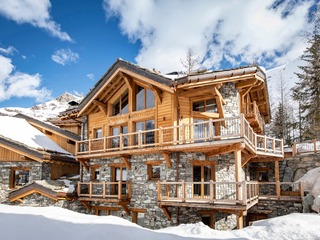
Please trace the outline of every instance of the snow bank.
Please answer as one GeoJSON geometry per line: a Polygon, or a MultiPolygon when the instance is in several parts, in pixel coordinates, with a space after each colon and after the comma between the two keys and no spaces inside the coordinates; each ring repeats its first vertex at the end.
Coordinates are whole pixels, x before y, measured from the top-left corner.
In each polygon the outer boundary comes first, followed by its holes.
{"type": "Polygon", "coordinates": [[[70,239],[85,240],[89,239],[96,240],[118,239],[125,240],[138,240],[149,239],[156,240],[205,239],[252,239],[256,240],[265,239],[285,239],[289,240],[304,239],[313,240],[320,239],[320,214],[294,214],[256,222],[251,226],[240,230],[230,231],[221,231],[213,230],[201,223],[193,224],[183,224],[177,227],[173,227],[154,231],[140,227],[139,226],[124,219],[112,216],[102,216],[86,215],[56,207],[28,207],[0,205],[0,239],[18,240],[22,239],[43,240],[41,239],[51,240],[60,239],[62,235],[64,239],[70,239]]]}

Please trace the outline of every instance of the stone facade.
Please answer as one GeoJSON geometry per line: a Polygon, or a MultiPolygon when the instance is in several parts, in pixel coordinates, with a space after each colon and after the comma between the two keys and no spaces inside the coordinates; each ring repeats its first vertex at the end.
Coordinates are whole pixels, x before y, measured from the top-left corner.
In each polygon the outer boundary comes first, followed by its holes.
{"type": "MultiPolygon", "coordinates": [[[[191,208],[183,208],[169,207],[172,217],[171,222],[167,219],[162,210],[158,207],[157,186],[157,181],[149,180],[147,166],[144,162],[156,160],[162,160],[160,177],[160,181],[180,181],[193,182],[193,169],[192,160],[205,160],[205,155],[200,153],[174,153],[172,156],[172,168],[168,168],[163,158],[162,154],[156,154],[132,156],[130,160],[132,169],[127,171],[127,180],[131,182],[131,199],[129,208],[143,208],[147,212],[143,214],[143,218],[140,222],[142,226],[154,229],[157,229],[174,225],[178,223],[193,223],[201,221],[201,215],[197,214],[199,209],[191,208]]],[[[208,159],[219,163],[215,165],[216,181],[234,181],[235,170],[234,165],[234,158],[233,154],[220,155],[219,160],[215,157],[208,159]]],[[[97,165],[101,166],[99,170],[99,181],[112,181],[112,170],[109,164],[122,163],[121,158],[112,158],[108,159],[91,160],[90,164],[92,166],[97,165]]],[[[221,229],[233,229],[235,226],[235,215],[225,215],[222,217],[217,213],[216,228],[221,229]],[[226,217],[232,225],[226,224],[226,217]],[[223,218],[223,221],[219,221],[223,218]]],[[[92,176],[91,172],[85,172],[83,176],[84,181],[90,181],[92,176]]],[[[114,214],[123,217],[129,220],[133,220],[131,216],[127,216],[121,211],[114,214]]],[[[101,203],[95,202],[94,205],[101,206],[101,203]]]]}
{"type": "Polygon", "coordinates": [[[33,162],[0,162],[0,203],[9,201],[8,200],[8,194],[10,190],[10,177],[11,169],[14,168],[26,168],[30,169],[29,174],[29,182],[31,182],[37,180],[50,180],[51,176],[51,171],[50,164],[46,163],[42,163],[31,161],[33,162]]]}

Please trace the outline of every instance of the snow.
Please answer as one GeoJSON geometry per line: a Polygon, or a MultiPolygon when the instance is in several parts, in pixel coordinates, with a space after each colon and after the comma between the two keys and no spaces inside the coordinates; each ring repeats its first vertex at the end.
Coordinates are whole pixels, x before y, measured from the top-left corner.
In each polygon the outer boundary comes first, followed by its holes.
{"type": "Polygon", "coordinates": [[[320,167],[318,167],[311,170],[310,170],[303,176],[298,180],[295,182],[303,182],[304,190],[312,194],[315,198],[314,202],[312,206],[312,210],[316,211],[316,212],[320,213],[320,167]]]}
{"type": "Polygon", "coordinates": [[[75,186],[72,182],[72,181],[65,179],[59,179],[61,180],[57,180],[64,183],[65,187],[63,191],[67,193],[73,193],[75,190],[75,186]]]}
{"type": "Polygon", "coordinates": [[[68,103],[72,101],[80,102],[82,98],[82,96],[77,96],[69,93],[65,93],[55,99],[52,100],[41,104],[36,105],[30,108],[12,107],[0,108],[0,115],[11,116],[13,116],[19,113],[26,115],[30,117],[35,118],[41,121],[45,121],[50,118],[56,118],[62,112],[68,109],[70,106],[68,103]]]}
{"type": "Polygon", "coordinates": [[[306,214],[296,213],[271,219],[258,221],[251,226],[240,230],[228,231],[220,231],[211,229],[202,223],[190,224],[183,224],[179,226],[158,230],[151,230],[143,228],[133,223],[118,217],[112,216],[103,216],[87,215],[56,207],[27,207],[3,205],[0,204],[0,235],[1,239],[6,239],[17,240],[24,239],[43,240],[69,239],[84,240],[90,239],[97,240],[117,239],[126,240],[135,240],[150,239],[154,240],[205,239],[252,239],[256,240],[263,239],[285,239],[289,240],[304,239],[313,240],[320,239],[320,214],[306,214]]]}
{"type": "Polygon", "coordinates": [[[70,155],[70,153],[66,151],[59,146],[52,140],[40,131],[34,127],[29,124],[25,119],[5,116],[0,116],[0,135],[6,138],[35,149],[55,151],[61,153],[70,155]]]}

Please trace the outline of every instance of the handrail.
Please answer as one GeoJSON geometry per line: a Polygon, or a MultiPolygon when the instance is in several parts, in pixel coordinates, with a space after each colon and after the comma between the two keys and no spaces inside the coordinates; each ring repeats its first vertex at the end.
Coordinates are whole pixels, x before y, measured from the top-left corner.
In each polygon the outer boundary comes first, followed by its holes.
{"type": "Polygon", "coordinates": [[[245,138],[255,151],[264,153],[283,154],[283,141],[279,139],[271,138],[263,135],[259,135],[255,133],[247,120],[245,119],[243,113],[238,117],[234,117],[219,119],[211,119],[202,122],[178,125],[179,126],[161,127],[156,129],[134,132],[112,136],[108,136],[101,138],[84,140],[76,142],[77,155],[127,150],[139,149],[147,147],[159,147],[178,144],[184,144],[195,143],[203,141],[225,140],[239,138],[245,138]]]}
{"type": "Polygon", "coordinates": [[[293,156],[301,154],[310,153],[316,153],[320,151],[320,141],[315,139],[313,140],[298,143],[294,143],[292,147],[292,152],[293,156]]]}
{"type": "Polygon", "coordinates": [[[264,123],[263,119],[260,112],[259,108],[256,102],[256,101],[251,102],[253,103],[246,104],[245,111],[245,116],[248,118],[255,118],[255,119],[258,123],[260,127],[263,127],[264,123]]]}
{"type": "Polygon", "coordinates": [[[121,200],[122,199],[126,199],[131,197],[131,184],[129,181],[125,182],[104,182],[106,181],[99,182],[95,182],[89,181],[91,182],[78,182],[77,189],[77,193],[79,197],[100,198],[113,198],[121,200]]]}

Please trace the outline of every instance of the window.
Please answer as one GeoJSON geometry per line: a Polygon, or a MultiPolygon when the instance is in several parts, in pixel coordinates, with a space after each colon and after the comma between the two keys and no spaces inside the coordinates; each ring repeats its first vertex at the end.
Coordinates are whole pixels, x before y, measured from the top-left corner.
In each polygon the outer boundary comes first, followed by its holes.
{"type": "Polygon", "coordinates": [[[205,100],[197,101],[193,102],[193,106],[192,107],[193,111],[202,112],[218,112],[217,105],[215,99],[209,99],[205,100]]]}
{"type": "Polygon", "coordinates": [[[213,122],[211,128],[209,127],[209,123],[200,123],[205,121],[201,119],[193,119],[194,126],[193,133],[193,137],[195,141],[198,140],[202,140],[209,136],[210,135],[215,136],[215,125],[213,122]]]}
{"type": "MultiPolygon", "coordinates": [[[[112,170],[112,181],[115,182],[122,182],[121,186],[121,190],[122,194],[128,193],[127,192],[127,183],[126,185],[127,177],[127,169],[124,167],[121,166],[117,167],[113,167],[112,170]]],[[[112,190],[113,194],[118,194],[119,192],[119,186],[120,185],[116,184],[114,185],[112,190]]]]}
{"type": "Polygon", "coordinates": [[[262,168],[258,168],[257,170],[258,176],[258,181],[261,182],[268,182],[269,180],[269,176],[268,171],[269,173],[269,168],[265,167],[265,169],[263,166],[262,168]]]}
{"type": "MultiPolygon", "coordinates": [[[[125,134],[129,133],[128,132],[128,127],[126,126],[114,126],[116,127],[112,127],[111,132],[112,132],[112,136],[118,136],[113,138],[112,139],[112,148],[116,148],[120,147],[120,133],[125,134]]],[[[123,143],[122,147],[124,146],[128,146],[128,136],[126,135],[124,136],[123,137],[123,143]]]]}
{"type": "Polygon", "coordinates": [[[121,114],[129,113],[128,112],[128,91],[126,91],[116,100],[112,106],[112,115],[115,116],[121,114]]]}
{"type": "Polygon", "coordinates": [[[136,109],[134,110],[138,111],[141,110],[155,107],[155,100],[154,93],[150,90],[137,85],[136,88],[136,109]]]}
{"type": "MultiPolygon", "coordinates": [[[[143,131],[150,130],[154,129],[154,120],[146,120],[148,121],[136,122],[136,131],[143,131]]],[[[152,132],[143,132],[141,138],[141,143],[144,144],[154,143],[154,131],[150,131],[152,132]]],[[[135,138],[135,144],[137,144],[139,143],[138,139],[138,135],[136,135],[135,138]]]]}
{"type": "Polygon", "coordinates": [[[14,188],[25,185],[26,184],[29,182],[30,170],[27,168],[13,168],[11,169],[10,188],[14,188]]]}
{"type": "Polygon", "coordinates": [[[151,162],[147,163],[148,173],[148,179],[151,180],[158,180],[160,179],[160,175],[161,171],[160,162],[154,161],[155,162],[151,162]]]}
{"type": "Polygon", "coordinates": [[[210,195],[210,185],[208,184],[200,184],[200,182],[209,182],[210,180],[214,180],[213,179],[214,172],[213,174],[214,167],[212,166],[206,166],[202,165],[200,166],[194,166],[193,169],[193,181],[195,182],[199,182],[196,184],[194,184],[194,194],[200,196],[206,196],[210,195]]]}
{"type": "Polygon", "coordinates": [[[100,129],[94,129],[94,137],[97,138],[102,138],[102,134],[103,136],[102,132],[102,128],[98,128],[100,129]]]}
{"type": "Polygon", "coordinates": [[[95,165],[91,166],[91,178],[92,182],[94,180],[100,180],[100,171],[101,165],[95,165]]]}

